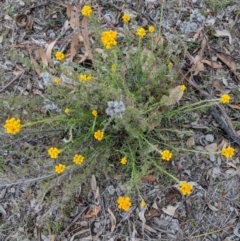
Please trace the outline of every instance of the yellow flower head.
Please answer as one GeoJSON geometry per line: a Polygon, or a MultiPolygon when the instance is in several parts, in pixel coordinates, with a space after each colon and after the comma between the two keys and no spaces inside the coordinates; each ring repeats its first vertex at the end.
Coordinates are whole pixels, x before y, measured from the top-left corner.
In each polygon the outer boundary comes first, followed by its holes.
{"type": "Polygon", "coordinates": [[[89,75],[85,74],[80,74],[79,76],[79,80],[85,83],[92,80],[92,76],[90,73],[89,75]]]}
{"type": "Polygon", "coordinates": [[[81,12],[83,16],[90,17],[92,13],[92,8],[90,6],[86,5],[84,5],[81,12]]]}
{"type": "Polygon", "coordinates": [[[50,147],[48,150],[48,152],[49,156],[53,159],[57,159],[59,154],[60,154],[60,150],[58,148],[54,147],[50,147]]]}
{"type": "Polygon", "coordinates": [[[115,71],[117,67],[116,64],[113,64],[111,67],[112,71],[115,71]]]}
{"type": "Polygon", "coordinates": [[[185,91],[186,90],[186,86],[184,85],[180,85],[180,89],[181,91],[185,91]]]}
{"type": "Polygon", "coordinates": [[[137,35],[141,38],[143,38],[146,34],[146,32],[144,28],[142,27],[141,27],[137,29],[137,35]]]}
{"type": "Polygon", "coordinates": [[[148,29],[150,33],[153,33],[155,31],[155,27],[153,26],[149,26],[148,29]]]}
{"type": "Polygon", "coordinates": [[[127,158],[125,157],[123,157],[120,162],[122,165],[126,165],[127,161],[127,158]]]}
{"type": "Polygon", "coordinates": [[[55,172],[59,174],[63,173],[65,171],[66,167],[64,164],[59,164],[55,166],[55,172]]]}
{"type": "Polygon", "coordinates": [[[101,141],[103,139],[104,135],[104,131],[99,130],[95,132],[94,133],[94,137],[96,140],[101,141]]]}
{"type": "Polygon", "coordinates": [[[179,189],[183,196],[184,195],[189,195],[191,194],[193,189],[193,185],[189,183],[180,181],[179,184],[179,189]]]}
{"type": "Polygon", "coordinates": [[[84,159],[84,156],[77,154],[73,157],[73,161],[75,164],[79,164],[79,165],[83,163],[84,159]]]}
{"type": "Polygon", "coordinates": [[[101,40],[106,49],[111,49],[112,47],[117,45],[117,43],[116,38],[118,33],[117,32],[117,31],[110,30],[108,31],[103,31],[102,33],[101,40]]]}
{"type": "Polygon", "coordinates": [[[70,109],[69,108],[65,108],[64,112],[66,113],[64,114],[68,114],[70,111],[70,109]]]}
{"type": "Polygon", "coordinates": [[[92,110],[92,115],[95,117],[97,117],[98,113],[97,110],[93,109],[95,110],[92,110]]]}
{"type": "Polygon", "coordinates": [[[61,81],[61,79],[57,77],[56,76],[53,80],[54,83],[59,84],[61,81]]]}
{"type": "Polygon", "coordinates": [[[19,131],[20,133],[21,127],[20,119],[17,119],[13,117],[11,118],[6,120],[5,123],[4,127],[7,133],[10,134],[14,135],[18,133],[19,131]]]}
{"type": "Polygon", "coordinates": [[[121,196],[120,195],[117,201],[118,207],[121,211],[121,209],[127,212],[129,210],[131,206],[131,202],[130,197],[126,196],[127,197],[121,196]]]}
{"type": "Polygon", "coordinates": [[[168,64],[168,68],[171,69],[172,69],[173,65],[172,62],[169,62],[168,64]]]}
{"type": "Polygon", "coordinates": [[[220,97],[221,103],[226,104],[228,104],[230,101],[231,97],[227,94],[223,94],[222,96],[221,94],[221,99],[220,97]]]}
{"type": "Polygon", "coordinates": [[[143,209],[146,205],[146,203],[143,199],[140,204],[140,205],[143,209]]]}
{"type": "Polygon", "coordinates": [[[123,22],[126,23],[130,21],[130,16],[126,13],[124,13],[122,17],[123,22]]]}
{"type": "Polygon", "coordinates": [[[162,160],[169,161],[170,161],[172,157],[172,154],[169,150],[165,150],[160,153],[162,158],[162,160]]]}
{"type": "Polygon", "coordinates": [[[65,56],[64,53],[60,52],[62,51],[57,51],[55,55],[55,58],[60,61],[64,60],[65,56]]]}
{"type": "Polygon", "coordinates": [[[224,148],[223,148],[221,152],[221,154],[227,158],[232,158],[234,156],[235,150],[233,147],[229,146],[224,148]]]}

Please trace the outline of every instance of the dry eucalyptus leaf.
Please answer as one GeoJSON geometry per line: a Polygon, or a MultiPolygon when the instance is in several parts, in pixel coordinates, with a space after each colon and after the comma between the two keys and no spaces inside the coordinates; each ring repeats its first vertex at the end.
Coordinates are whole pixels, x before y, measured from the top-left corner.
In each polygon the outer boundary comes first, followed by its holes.
{"type": "Polygon", "coordinates": [[[202,62],[201,63],[202,58],[198,55],[194,58],[194,65],[192,67],[192,71],[194,71],[193,75],[195,76],[199,74],[198,73],[204,70],[204,66],[202,62]]]}
{"type": "Polygon", "coordinates": [[[218,208],[217,208],[209,203],[207,203],[208,207],[213,211],[215,212],[219,211],[218,208]]]}
{"type": "Polygon", "coordinates": [[[116,226],[116,218],[112,211],[111,212],[110,208],[108,208],[108,211],[110,215],[111,227],[111,234],[113,232],[116,226]]]}
{"type": "Polygon", "coordinates": [[[212,61],[212,62],[208,60],[203,59],[202,61],[201,59],[201,62],[206,64],[213,68],[214,69],[218,69],[223,68],[223,66],[219,64],[215,63],[217,62],[212,61]]]}
{"type": "Polygon", "coordinates": [[[99,205],[100,206],[96,206],[88,211],[84,216],[84,218],[91,218],[97,215],[101,210],[101,206],[99,205]]]}
{"type": "Polygon", "coordinates": [[[195,140],[194,136],[191,136],[190,139],[189,137],[186,143],[186,144],[188,148],[192,148],[195,144],[195,140]]]}
{"type": "Polygon", "coordinates": [[[216,32],[215,36],[218,37],[228,37],[229,39],[229,44],[232,44],[232,37],[229,31],[227,30],[216,30],[216,32]]]}
{"type": "Polygon", "coordinates": [[[174,217],[175,216],[175,212],[178,207],[178,205],[174,207],[175,206],[168,205],[167,208],[163,208],[162,211],[170,216],[174,217]]]}
{"type": "Polygon", "coordinates": [[[161,102],[163,106],[170,106],[175,104],[179,102],[181,99],[184,93],[180,88],[180,85],[177,86],[169,90],[169,96],[164,95],[161,100],[161,102]]]}
{"type": "Polygon", "coordinates": [[[206,146],[205,145],[205,150],[212,153],[216,152],[218,148],[217,143],[212,143],[210,144],[206,146]]]}

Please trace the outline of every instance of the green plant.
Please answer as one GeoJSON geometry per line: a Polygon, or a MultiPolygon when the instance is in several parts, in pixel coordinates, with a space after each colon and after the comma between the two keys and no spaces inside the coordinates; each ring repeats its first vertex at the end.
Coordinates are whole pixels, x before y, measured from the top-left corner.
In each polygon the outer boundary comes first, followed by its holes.
{"type": "MultiPolygon", "coordinates": [[[[24,160],[23,172],[35,174],[34,166],[41,175],[49,174],[41,184],[38,200],[42,203],[45,199],[48,204],[57,203],[59,210],[64,210],[64,206],[70,200],[81,184],[93,173],[100,178],[116,173],[122,177],[119,185],[122,185],[125,199],[120,202],[121,209],[128,211],[131,205],[130,199],[126,197],[136,190],[141,204],[143,200],[140,189],[142,177],[146,175],[153,169],[156,175],[163,175],[180,185],[180,190],[183,195],[189,195],[192,191],[192,184],[183,183],[175,177],[174,171],[167,170],[167,163],[177,156],[181,152],[191,151],[181,147],[181,141],[172,144],[179,133],[185,135],[189,130],[179,130],[171,124],[172,120],[180,121],[183,115],[198,110],[205,110],[219,102],[219,100],[204,100],[189,104],[181,104],[181,100],[187,90],[185,86],[177,81],[180,77],[178,73],[179,66],[176,57],[172,57],[167,46],[159,46],[153,37],[153,32],[149,32],[142,28],[130,30],[125,25],[124,36],[117,38],[118,32],[111,30],[96,32],[94,46],[104,48],[104,51],[93,53],[93,62],[88,67],[74,63],[69,67],[64,61],[65,55],[61,54],[59,60],[58,79],[63,73],[72,80],[73,85],[69,86],[61,83],[61,81],[54,81],[45,93],[52,102],[58,106],[58,111],[48,110],[31,113],[29,109],[29,115],[18,114],[21,121],[21,132],[13,138],[21,138],[28,143],[25,148],[26,153],[16,151],[16,159],[24,160]],[[28,142],[28,134],[34,137],[32,142],[28,142]],[[62,192],[61,197],[57,196],[57,192],[62,192]],[[32,154],[30,161],[27,152],[32,154]],[[40,138],[40,146],[37,138],[40,138]],[[45,140],[40,133],[44,134],[45,140]],[[72,177],[68,179],[68,175],[72,177]]],[[[24,64],[26,59],[13,49],[9,54],[13,59],[16,55],[24,64]]],[[[59,232],[61,224],[53,222],[50,226],[55,232],[59,232]]],[[[97,21],[90,15],[87,22],[95,29],[97,21]]],[[[160,29],[156,33],[156,40],[161,37],[160,29]]],[[[43,220],[47,219],[46,215],[43,220]]]]}

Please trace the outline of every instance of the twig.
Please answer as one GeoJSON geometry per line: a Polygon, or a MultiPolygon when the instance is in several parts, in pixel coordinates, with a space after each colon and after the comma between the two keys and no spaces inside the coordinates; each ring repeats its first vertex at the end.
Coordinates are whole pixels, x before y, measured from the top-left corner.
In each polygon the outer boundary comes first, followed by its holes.
{"type": "Polygon", "coordinates": [[[18,75],[14,78],[7,84],[1,89],[0,88],[0,93],[4,91],[6,89],[19,78],[24,74],[25,70],[23,71],[18,75]]]}
{"type": "Polygon", "coordinates": [[[73,220],[66,228],[61,234],[59,237],[59,241],[62,237],[74,223],[79,219],[86,210],[88,207],[85,207],[73,220]]]}
{"type": "Polygon", "coordinates": [[[3,184],[4,185],[0,185],[0,188],[5,187],[9,187],[15,185],[23,184],[24,183],[35,182],[37,181],[46,179],[55,175],[56,174],[49,174],[51,175],[46,175],[41,177],[29,179],[16,182],[3,184]]]}
{"type": "Polygon", "coordinates": [[[224,228],[212,231],[198,235],[191,237],[190,240],[205,236],[216,233],[221,232],[219,231],[224,231],[224,229],[228,229],[234,226],[235,225],[232,225],[228,226],[224,228]]]}

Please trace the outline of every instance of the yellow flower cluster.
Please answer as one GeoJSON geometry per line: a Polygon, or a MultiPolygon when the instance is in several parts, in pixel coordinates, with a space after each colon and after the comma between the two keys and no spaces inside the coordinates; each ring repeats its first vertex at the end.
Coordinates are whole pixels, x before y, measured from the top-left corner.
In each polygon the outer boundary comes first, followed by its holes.
{"type": "Polygon", "coordinates": [[[118,33],[117,32],[117,31],[110,30],[108,31],[103,31],[102,33],[101,40],[106,49],[111,49],[112,47],[117,45],[117,43],[116,38],[118,33]]]}
{"type": "Polygon", "coordinates": [[[104,135],[104,131],[98,130],[95,132],[94,133],[94,138],[99,141],[101,141],[103,139],[104,135]]]}
{"type": "Polygon", "coordinates": [[[54,147],[50,147],[48,150],[48,152],[49,156],[53,159],[57,159],[59,154],[60,154],[60,150],[58,148],[54,147]]]}
{"type": "Polygon", "coordinates": [[[92,110],[92,115],[95,117],[97,117],[98,113],[97,110],[93,109],[95,110],[92,110]]]}
{"type": "Polygon", "coordinates": [[[57,77],[56,76],[53,80],[54,83],[59,84],[61,81],[61,79],[57,77]]]}
{"type": "Polygon", "coordinates": [[[186,90],[186,86],[184,85],[180,85],[180,89],[181,91],[185,91],[186,90]]]}
{"type": "Polygon", "coordinates": [[[21,128],[21,124],[20,119],[17,119],[13,117],[11,118],[6,120],[5,123],[4,127],[7,133],[10,134],[14,135],[18,133],[19,131],[20,133],[21,128]]]}
{"type": "Polygon", "coordinates": [[[228,104],[230,101],[231,97],[227,94],[223,94],[222,96],[221,94],[221,99],[220,97],[221,103],[226,104],[228,104]]]}
{"type": "Polygon", "coordinates": [[[149,32],[152,33],[156,30],[155,29],[154,26],[149,26],[148,29],[149,32]]]}
{"type": "Polygon", "coordinates": [[[59,164],[55,166],[55,172],[59,174],[63,173],[65,171],[66,167],[64,164],[59,164]]]}
{"type": "Polygon", "coordinates": [[[127,197],[121,196],[120,195],[117,201],[118,207],[121,211],[121,209],[127,212],[129,210],[131,206],[131,202],[130,197],[126,196],[127,197]]]}
{"type": "Polygon", "coordinates": [[[124,13],[122,17],[123,22],[126,23],[130,21],[130,16],[126,13],[124,13]]]}
{"type": "Polygon", "coordinates": [[[79,165],[83,163],[84,159],[84,156],[77,154],[73,157],[73,161],[75,164],[79,164],[79,165]]]}
{"type": "Polygon", "coordinates": [[[65,56],[64,53],[60,52],[62,51],[57,51],[55,55],[55,58],[60,61],[64,60],[65,56]]]}
{"type": "Polygon", "coordinates": [[[143,209],[146,205],[146,203],[143,199],[140,204],[140,205],[143,209]]]}
{"type": "Polygon", "coordinates": [[[141,27],[137,29],[137,35],[141,38],[143,38],[146,34],[146,32],[144,28],[142,27],[141,27]]]}
{"type": "Polygon", "coordinates": [[[179,184],[179,189],[183,196],[184,195],[190,195],[192,192],[193,188],[192,184],[185,182],[180,181],[179,184]]]}
{"type": "Polygon", "coordinates": [[[90,81],[92,80],[92,76],[90,73],[89,75],[85,74],[80,74],[79,76],[79,80],[85,83],[85,82],[90,81]]]}
{"type": "Polygon", "coordinates": [[[120,162],[121,162],[122,165],[126,165],[127,161],[127,158],[125,157],[123,157],[120,162]]]}
{"type": "Polygon", "coordinates": [[[65,108],[64,112],[66,113],[64,114],[68,114],[70,111],[70,109],[69,108],[65,108]]]}
{"type": "Polygon", "coordinates": [[[229,146],[227,147],[226,147],[222,149],[221,154],[227,158],[232,158],[234,155],[235,151],[233,147],[229,146]]]}
{"type": "Polygon", "coordinates": [[[83,16],[90,17],[92,13],[92,8],[90,6],[86,5],[84,5],[81,12],[83,16]]]}
{"type": "Polygon", "coordinates": [[[169,150],[165,150],[160,153],[162,158],[162,160],[169,161],[170,161],[172,157],[172,154],[169,150]]]}

